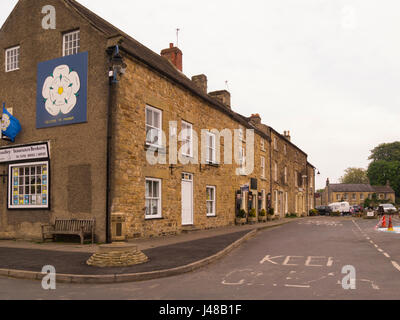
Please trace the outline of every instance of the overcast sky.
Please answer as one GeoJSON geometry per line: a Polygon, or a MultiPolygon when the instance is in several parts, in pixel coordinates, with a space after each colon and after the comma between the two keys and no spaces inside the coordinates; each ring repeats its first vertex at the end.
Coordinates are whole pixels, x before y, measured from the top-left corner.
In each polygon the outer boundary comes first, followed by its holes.
{"type": "MultiPolygon", "coordinates": [[[[184,55],[183,66],[185,75],[207,74],[210,91],[226,89],[226,80],[232,96],[232,109],[246,116],[256,113],[261,115],[263,122],[280,132],[290,129],[293,142],[309,155],[309,160],[322,173],[317,179],[317,187],[324,187],[327,176],[333,182],[337,182],[347,167],[367,167],[370,150],[380,143],[398,141],[400,130],[400,36],[400,2],[396,0],[247,0],[206,0],[198,1],[176,0],[163,1],[91,0],[78,1],[157,53],[168,46],[170,42],[176,43],[176,28],[180,28],[179,45],[184,55]]],[[[18,0],[0,0],[0,25],[4,22],[18,0]]]]}

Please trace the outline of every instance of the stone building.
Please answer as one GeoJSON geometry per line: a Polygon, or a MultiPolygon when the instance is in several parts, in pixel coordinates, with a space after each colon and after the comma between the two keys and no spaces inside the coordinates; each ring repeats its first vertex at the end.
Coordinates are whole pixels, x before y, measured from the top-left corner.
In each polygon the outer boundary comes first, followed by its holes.
{"type": "Polygon", "coordinates": [[[350,203],[350,205],[364,205],[365,199],[372,199],[375,194],[377,200],[383,200],[389,203],[395,203],[395,191],[390,187],[389,182],[384,186],[373,186],[369,184],[331,184],[327,178],[326,188],[323,193],[322,198],[323,206],[335,202],[340,202],[345,201],[350,203]]]}
{"type": "Polygon", "coordinates": [[[15,142],[1,141],[0,168],[5,180],[0,196],[0,238],[39,238],[42,224],[47,224],[57,218],[96,218],[96,240],[110,241],[113,216],[123,216],[125,234],[129,238],[148,237],[175,234],[188,230],[214,228],[234,224],[236,211],[275,208],[276,215],[282,217],[287,213],[306,214],[313,205],[315,169],[307,161],[307,154],[292,143],[288,132],[282,135],[269,126],[262,124],[259,116],[245,117],[232,110],[229,91],[207,92],[207,76],[198,74],[190,79],[183,73],[183,52],[172,44],[158,55],[73,0],[20,0],[0,30],[1,63],[0,80],[0,95],[13,115],[21,122],[22,130],[15,142]],[[52,11],[56,12],[56,21],[52,24],[52,11]],[[1,155],[18,154],[12,157],[1,155]]]}

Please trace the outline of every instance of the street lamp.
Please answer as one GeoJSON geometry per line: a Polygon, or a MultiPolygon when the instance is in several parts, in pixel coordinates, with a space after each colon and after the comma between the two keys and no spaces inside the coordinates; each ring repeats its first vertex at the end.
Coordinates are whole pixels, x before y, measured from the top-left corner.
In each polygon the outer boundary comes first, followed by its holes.
{"type": "Polygon", "coordinates": [[[112,83],[118,83],[118,78],[117,80],[118,75],[121,75],[126,73],[127,65],[123,62],[123,58],[120,53],[118,44],[114,50],[113,54],[110,61],[111,70],[110,71],[110,77],[112,77],[112,83]]]}

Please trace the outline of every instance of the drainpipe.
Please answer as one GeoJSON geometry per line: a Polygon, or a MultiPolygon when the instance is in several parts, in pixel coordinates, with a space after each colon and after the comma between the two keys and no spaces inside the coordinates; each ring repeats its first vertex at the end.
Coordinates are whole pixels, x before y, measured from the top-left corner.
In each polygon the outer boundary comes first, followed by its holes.
{"type": "Polygon", "coordinates": [[[117,45],[106,49],[107,53],[110,58],[109,79],[109,86],[107,118],[107,157],[106,164],[107,168],[106,185],[106,243],[112,243],[111,219],[112,203],[112,174],[114,166],[114,159],[112,158],[112,154],[114,147],[115,140],[114,111],[117,105],[116,100],[117,97],[118,75],[125,73],[126,68],[126,64],[123,63],[123,59],[119,51],[119,46],[117,45]]]}
{"type": "MultiPolygon", "coordinates": [[[[269,137],[270,135],[269,144],[269,149],[270,167],[270,203],[271,207],[270,208],[272,207],[273,194],[272,175],[272,131],[270,127],[269,129],[269,137]]],[[[275,212],[274,213],[275,215],[275,212]]]]}
{"type": "MultiPolygon", "coordinates": [[[[111,230],[111,177],[111,152],[112,126],[112,122],[113,118],[112,109],[114,97],[115,86],[112,79],[111,74],[112,71],[110,67],[109,82],[108,98],[107,119],[107,140],[106,144],[107,144],[106,168],[107,172],[106,179],[106,243],[112,243],[111,230]]],[[[108,48],[107,52],[110,57],[110,62],[112,58],[111,55],[112,55],[113,49],[108,48]]]]}

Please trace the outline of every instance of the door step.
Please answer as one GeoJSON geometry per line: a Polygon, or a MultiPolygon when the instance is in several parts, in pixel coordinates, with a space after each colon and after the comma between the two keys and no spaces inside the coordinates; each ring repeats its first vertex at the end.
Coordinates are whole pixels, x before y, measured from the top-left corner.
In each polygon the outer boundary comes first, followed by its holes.
{"type": "Polygon", "coordinates": [[[182,233],[189,233],[194,232],[202,230],[201,229],[194,226],[182,226],[182,233]]]}

